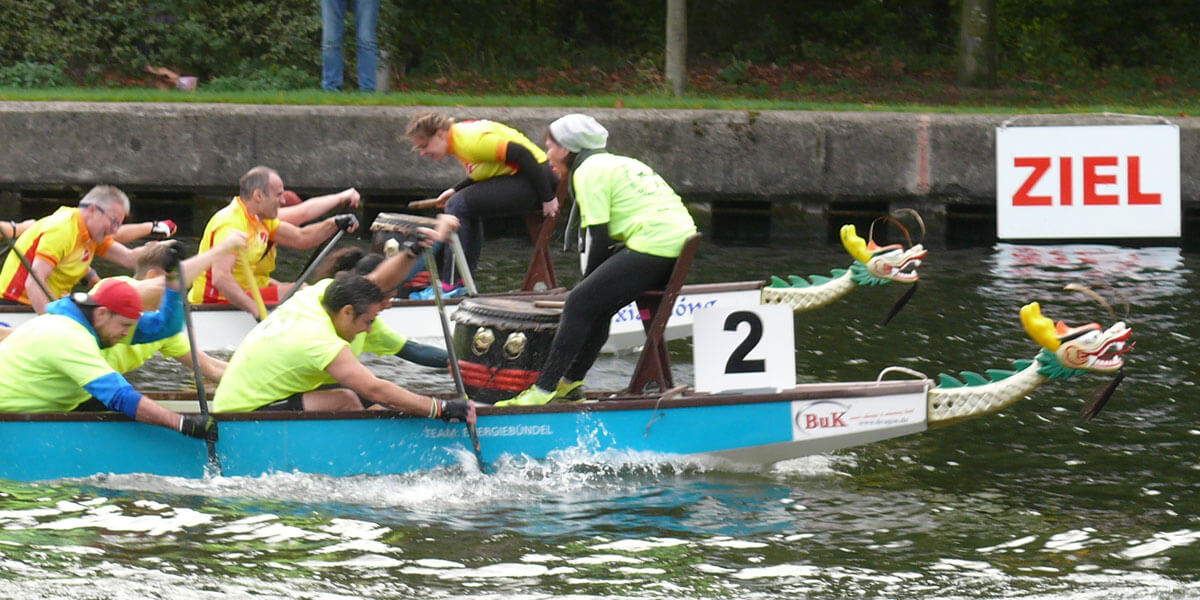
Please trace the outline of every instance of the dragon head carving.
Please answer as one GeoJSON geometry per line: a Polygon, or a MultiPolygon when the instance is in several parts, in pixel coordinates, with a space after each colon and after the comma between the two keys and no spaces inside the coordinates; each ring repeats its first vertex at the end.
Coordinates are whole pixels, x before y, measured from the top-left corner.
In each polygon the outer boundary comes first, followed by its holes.
{"type": "Polygon", "coordinates": [[[1052,355],[1062,369],[1100,373],[1111,373],[1119,371],[1124,365],[1123,355],[1135,346],[1130,341],[1132,330],[1120,320],[1106,330],[1096,323],[1072,327],[1060,321],[1056,324],[1050,319],[1042,315],[1039,303],[1033,302],[1021,308],[1021,321],[1028,335],[1052,355]]]}
{"type": "Polygon", "coordinates": [[[848,224],[841,227],[840,234],[843,245],[851,256],[865,267],[865,274],[873,279],[867,282],[859,281],[858,283],[882,284],[892,281],[903,283],[915,283],[919,278],[918,268],[928,253],[919,242],[906,249],[898,243],[880,247],[873,240],[868,241],[859,236],[854,225],[848,224]]]}

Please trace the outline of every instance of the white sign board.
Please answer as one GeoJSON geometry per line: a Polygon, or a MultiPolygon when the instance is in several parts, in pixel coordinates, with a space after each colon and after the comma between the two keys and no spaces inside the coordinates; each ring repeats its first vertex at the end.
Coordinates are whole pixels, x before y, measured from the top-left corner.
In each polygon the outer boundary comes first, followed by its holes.
{"type": "Polygon", "coordinates": [[[815,401],[798,401],[792,403],[792,440],[800,440],[839,436],[848,436],[881,429],[910,429],[917,431],[924,429],[926,417],[926,402],[925,393],[862,398],[849,402],[834,399],[815,401]]]}
{"type": "Polygon", "coordinates": [[[997,234],[1000,239],[1042,239],[1179,237],[1181,233],[1179,130],[1176,125],[1125,126],[1003,127],[996,130],[997,214],[997,234]]]}
{"type": "Polygon", "coordinates": [[[782,389],[796,386],[793,311],[786,303],[735,307],[714,307],[697,310],[694,314],[693,330],[695,385],[696,391],[715,392],[757,389],[782,389]]]}

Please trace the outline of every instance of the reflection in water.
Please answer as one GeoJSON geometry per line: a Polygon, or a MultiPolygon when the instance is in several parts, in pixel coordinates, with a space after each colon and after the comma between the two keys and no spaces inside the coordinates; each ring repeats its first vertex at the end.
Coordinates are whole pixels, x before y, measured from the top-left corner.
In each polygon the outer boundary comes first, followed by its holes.
{"type": "MultiPolygon", "coordinates": [[[[1109,297],[1138,340],[1125,381],[1103,414],[1086,424],[1077,411],[1099,378],[1051,383],[1001,415],[844,452],[783,463],[765,471],[736,469],[715,461],[632,453],[591,454],[575,448],[544,462],[510,456],[486,476],[464,464],[430,472],[384,477],[331,478],[295,473],[203,480],[101,475],[82,480],[34,483],[0,482],[0,597],[125,598],[341,598],[345,597],[602,598],[1151,598],[1200,596],[1197,514],[1191,501],[1200,469],[1196,404],[1197,256],[1168,248],[1002,246],[930,252],[918,294],[887,328],[876,325],[903,290],[895,286],[858,290],[830,307],[795,317],[798,378],[803,381],[871,379],[885,366],[902,365],[925,373],[1001,367],[1037,352],[1017,320],[1020,305],[1038,299],[1047,315],[1074,323],[1113,320],[1093,299],[1061,288],[1078,282],[1129,300],[1129,316],[1109,297]]],[[[699,254],[693,281],[821,273],[850,263],[839,247],[706,248],[699,254]]],[[[372,359],[373,370],[421,391],[451,391],[445,375],[388,358],[372,359]]],[[[623,384],[635,357],[627,353],[603,358],[588,381],[591,388],[623,384]]],[[[139,383],[173,389],[191,375],[157,360],[139,383]]],[[[523,247],[495,259],[509,270],[487,274],[494,289],[509,288],[523,266],[523,247]]],[[[691,345],[682,341],[670,344],[679,380],[690,381],[691,345]]],[[[561,256],[560,274],[574,273],[575,266],[561,256]]]]}

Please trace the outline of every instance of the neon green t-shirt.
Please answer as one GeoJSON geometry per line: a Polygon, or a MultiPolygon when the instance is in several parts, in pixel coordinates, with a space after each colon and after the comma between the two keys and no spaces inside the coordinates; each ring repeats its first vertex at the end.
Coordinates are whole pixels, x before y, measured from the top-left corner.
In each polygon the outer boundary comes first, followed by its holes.
{"type": "Polygon", "coordinates": [[[96,337],[80,323],[68,317],[55,314],[43,314],[17,328],[0,345],[0,412],[69,412],[91,396],[83,386],[102,376],[112,373],[114,369],[101,357],[96,337]]]}
{"type": "Polygon", "coordinates": [[[587,158],[572,174],[576,200],[579,208],[581,228],[607,223],[610,237],[641,253],[670,258],[678,257],[686,238],[696,231],[694,222],[681,199],[663,179],[645,164],[635,159],[601,152],[587,158]]]}
{"type": "Polygon", "coordinates": [[[356,356],[365,351],[394,354],[404,345],[405,339],[392,331],[380,319],[373,323],[370,332],[359,333],[351,343],[339,337],[328,314],[321,303],[325,290],[333,280],[326,278],[298,292],[286,303],[279,307],[249,333],[232,356],[214,397],[214,412],[247,412],[289,397],[293,394],[307,392],[334,381],[325,370],[343,348],[350,347],[356,356]]]}

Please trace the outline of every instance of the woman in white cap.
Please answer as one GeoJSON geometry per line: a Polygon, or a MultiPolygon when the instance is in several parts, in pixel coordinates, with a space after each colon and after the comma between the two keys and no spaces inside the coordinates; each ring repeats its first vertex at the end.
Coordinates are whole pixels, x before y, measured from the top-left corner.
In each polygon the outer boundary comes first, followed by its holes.
{"type": "Polygon", "coordinates": [[[686,239],[696,231],[695,224],[678,194],[652,169],[636,159],[610,154],[605,150],[608,133],[593,117],[572,113],[551,123],[546,141],[548,159],[567,179],[568,197],[573,198],[572,216],[578,211],[581,243],[583,278],[570,292],[547,360],[535,385],[513,398],[496,405],[537,405],[555,401],[570,401],[583,399],[582,381],[607,339],[611,317],[644,291],[665,286],[686,239]]]}
{"type": "MultiPolygon", "coordinates": [[[[459,233],[468,268],[474,270],[480,257],[483,243],[483,219],[519,215],[535,211],[551,217],[557,213],[558,204],[554,194],[558,179],[551,170],[544,151],[520,132],[501,123],[485,120],[456,121],[435,111],[414,115],[405,132],[414,148],[422,155],[439,161],[448,155],[457,158],[467,171],[465,178],[438,196],[437,207],[458,218],[460,224],[459,233]]],[[[460,295],[465,291],[452,285],[453,255],[443,250],[439,272],[449,296],[460,295]]],[[[433,288],[414,293],[413,298],[428,299],[433,298],[433,288]]]]}

